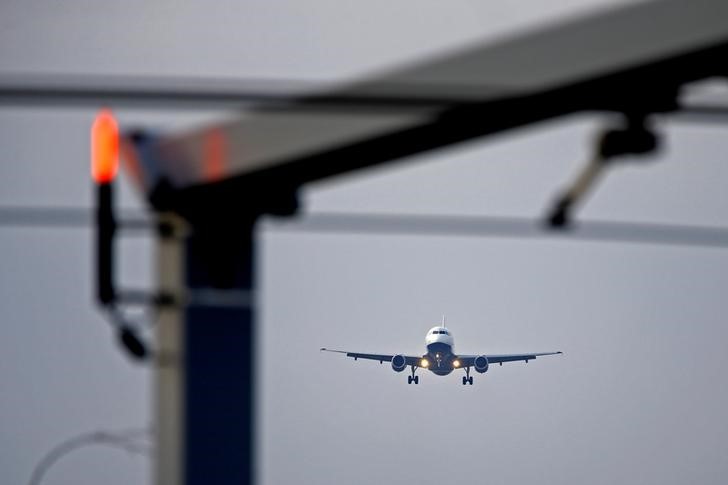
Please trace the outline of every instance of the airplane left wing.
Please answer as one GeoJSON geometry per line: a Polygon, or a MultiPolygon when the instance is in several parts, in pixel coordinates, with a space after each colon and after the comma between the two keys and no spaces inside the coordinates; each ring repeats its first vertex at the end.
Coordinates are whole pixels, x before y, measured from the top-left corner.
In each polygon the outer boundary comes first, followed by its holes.
{"type": "MultiPolygon", "coordinates": [[[[394,355],[377,354],[359,353],[328,349],[326,348],[322,348],[319,350],[323,351],[339,353],[345,354],[347,357],[351,357],[355,360],[360,359],[365,359],[379,361],[380,363],[385,362],[391,362],[394,355]]],[[[421,359],[419,356],[405,356],[405,362],[407,366],[412,365],[418,366],[421,359]]]]}
{"type": "MultiPolygon", "coordinates": [[[[508,354],[496,355],[482,354],[488,359],[488,363],[491,364],[497,363],[501,364],[505,362],[522,361],[528,362],[529,360],[533,360],[540,356],[563,354],[560,350],[556,352],[533,353],[527,354],[508,354]]],[[[473,355],[467,355],[463,356],[458,356],[462,367],[470,367],[474,366],[474,361],[479,356],[473,355]]]]}

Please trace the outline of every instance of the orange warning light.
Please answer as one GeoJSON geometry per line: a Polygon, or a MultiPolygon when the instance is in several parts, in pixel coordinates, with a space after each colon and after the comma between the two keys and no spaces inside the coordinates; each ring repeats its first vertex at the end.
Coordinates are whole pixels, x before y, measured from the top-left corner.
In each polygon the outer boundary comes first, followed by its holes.
{"type": "Polygon", "coordinates": [[[204,163],[203,168],[205,177],[207,181],[212,182],[222,179],[224,175],[225,171],[227,155],[227,146],[225,134],[220,128],[213,128],[205,134],[204,139],[203,151],[204,155],[204,163]]]}
{"type": "Polygon", "coordinates": [[[111,111],[107,109],[103,109],[97,115],[93,123],[91,131],[91,170],[93,179],[97,184],[102,184],[111,182],[115,176],[118,170],[119,148],[119,141],[118,126],[111,111]]]}

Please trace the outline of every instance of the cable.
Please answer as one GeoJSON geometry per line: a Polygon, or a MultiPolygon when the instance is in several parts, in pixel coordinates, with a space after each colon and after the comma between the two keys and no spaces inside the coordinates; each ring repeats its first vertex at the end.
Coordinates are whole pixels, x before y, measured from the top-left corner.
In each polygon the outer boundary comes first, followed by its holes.
{"type": "Polygon", "coordinates": [[[93,222],[92,211],[85,209],[69,208],[65,209],[61,208],[51,208],[5,207],[0,209],[0,226],[17,226],[21,227],[26,226],[30,227],[35,226],[56,226],[74,228],[84,228],[89,226],[93,222]]]}
{"type": "Polygon", "coordinates": [[[265,227],[274,231],[294,232],[419,235],[490,237],[529,239],[557,238],[587,241],[637,243],[669,245],[728,248],[728,232],[727,228],[606,221],[578,221],[568,228],[556,229],[546,227],[542,222],[527,218],[509,217],[367,214],[326,213],[306,214],[301,220],[281,222],[268,220],[265,227]]]}
{"type": "Polygon", "coordinates": [[[50,468],[66,455],[84,446],[103,445],[118,449],[122,449],[130,453],[149,457],[150,451],[147,446],[142,446],[138,443],[134,443],[134,437],[141,434],[148,435],[151,430],[147,429],[132,429],[118,432],[102,431],[97,431],[84,433],[71,438],[64,441],[49,451],[35,466],[28,483],[30,485],[39,485],[43,478],[50,468]]]}
{"type": "MultiPolygon", "coordinates": [[[[570,228],[556,229],[544,227],[542,221],[523,217],[514,217],[431,215],[333,213],[315,212],[288,220],[266,219],[263,227],[274,232],[286,232],[419,235],[489,237],[532,239],[556,238],[583,241],[636,243],[665,245],[728,248],[728,228],[701,226],[596,220],[575,222],[570,228]]],[[[61,227],[90,228],[94,222],[91,211],[86,209],[16,208],[0,208],[0,227],[61,227]]],[[[130,213],[125,221],[133,221],[134,227],[140,230],[152,228],[153,224],[147,218],[130,213]]],[[[128,222],[123,222],[122,227],[126,230],[128,222]]]]}
{"type": "MultiPolygon", "coordinates": [[[[96,223],[92,209],[76,208],[24,207],[0,207],[0,226],[17,227],[53,227],[86,228],[96,223]]],[[[122,214],[120,217],[121,221],[120,225],[123,230],[141,231],[151,229],[154,225],[149,218],[136,214],[122,214]]]]}

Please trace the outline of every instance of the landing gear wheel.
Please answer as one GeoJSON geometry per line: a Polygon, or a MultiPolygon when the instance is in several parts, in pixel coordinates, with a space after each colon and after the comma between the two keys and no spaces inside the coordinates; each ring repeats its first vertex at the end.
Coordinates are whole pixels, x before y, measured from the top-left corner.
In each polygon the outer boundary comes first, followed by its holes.
{"type": "Polygon", "coordinates": [[[416,384],[418,384],[418,376],[415,376],[416,367],[413,364],[411,367],[411,376],[408,376],[408,384],[412,384],[413,382],[416,384]]]}
{"type": "Polygon", "coordinates": [[[462,384],[464,385],[468,384],[472,385],[473,381],[473,377],[471,376],[470,375],[470,367],[466,367],[465,370],[466,374],[462,379],[462,384]]]}

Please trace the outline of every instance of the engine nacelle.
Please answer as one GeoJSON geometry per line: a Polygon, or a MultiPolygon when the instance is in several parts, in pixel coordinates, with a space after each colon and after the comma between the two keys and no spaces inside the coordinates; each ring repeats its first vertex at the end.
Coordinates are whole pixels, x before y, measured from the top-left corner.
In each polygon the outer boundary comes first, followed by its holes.
{"type": "Polygon", "coordinates": [[[475,370],[479,373],[484,373],[488,370],[489,364],[487,357],[484,355],[480,355],[475,358],[473,363],[475,370]]]}
{"type": "Polygon", "coordinates": [[[391,362],[392,369],[396,372],[402,372],[406,367],[406,360],[405,356],[401,354],[393,355],[391,362]]]}

